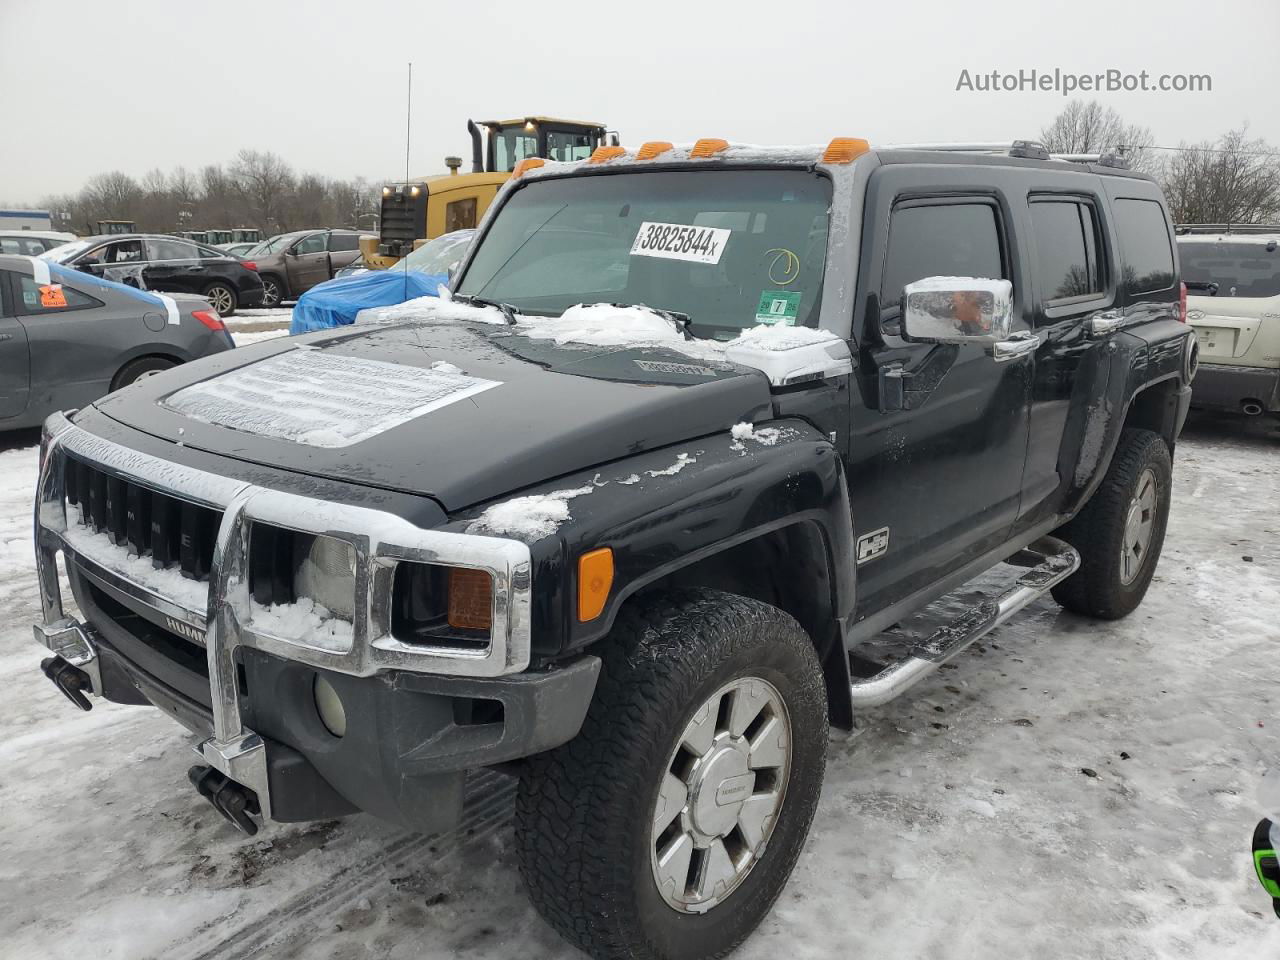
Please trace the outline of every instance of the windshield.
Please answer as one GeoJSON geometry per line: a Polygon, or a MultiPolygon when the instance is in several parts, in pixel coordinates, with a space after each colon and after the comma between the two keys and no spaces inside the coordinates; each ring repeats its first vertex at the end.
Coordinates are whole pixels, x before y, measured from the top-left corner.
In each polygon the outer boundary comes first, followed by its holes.
{"type": "Polygon", "coordinates": [[[427,242],[412,252],[395,266],[400,269],[417,271],[429,275],[446,275],[450,266],[461,260],[476,231],[472,228],[448,233],[427,242]]]}
{"type": "MultiPolygon", "coordinates": [[[[1215,297],[1232,297],[1267,298],[1280,295],[1280,247],[1270,242],[1213,242],[1192,241],[1178,243],[1183,280],[1189,283],[1216,283],[1218,287],[1215,297]]],[[[1192,295],[1210,295],[1208,290],[1192,289],[1192,295]]]]}
{"type": "Polygon", "coordinates": [[[692,334],[726,340],[759,323],[816,326],[826,251],[831,182],[817,173],[799,170],[718,170],[623,173],[532,181],[515,192],[499,212],[458,285],[457,292],[510,304],[525,313],[556,315],[579,303],[643,304],[689,315],[692,334]]]}
{"type": "Polygon", "coordinates": [[[39,259],[65,264],[68,260],[86,250],[91,246],[91,242],[87,240],[80,240],[66,243],[46,251],[39,255],[39,259]]]}

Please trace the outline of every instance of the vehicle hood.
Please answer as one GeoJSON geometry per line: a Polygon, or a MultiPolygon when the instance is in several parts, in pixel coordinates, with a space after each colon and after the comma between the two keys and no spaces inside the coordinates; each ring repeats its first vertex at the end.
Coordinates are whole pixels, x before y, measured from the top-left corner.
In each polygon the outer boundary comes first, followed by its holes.
{"type": "Polygon", "coordinates": [[[735,423],[768,418],[771,408],[769,381],[759,371],[725,362],[693,360],[666,347],[585,346],[530,339],[501,324],[408,322],[390,325],[357,327],[256,344],[172,369],[98,401],[105,415],[143,432],[202,451],[306,474],[430,496],[450,512],[611,461],[730,429],[735,423]]]}

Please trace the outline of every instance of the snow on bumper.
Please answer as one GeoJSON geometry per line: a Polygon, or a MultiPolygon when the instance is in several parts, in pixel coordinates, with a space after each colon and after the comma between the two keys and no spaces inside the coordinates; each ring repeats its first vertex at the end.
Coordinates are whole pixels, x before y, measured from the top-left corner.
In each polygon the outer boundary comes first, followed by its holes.
{"type": "Polygon", "coordinates": [[[35,516],[36,555],[44,624],[36,634],[51,650],[75,636],[78,663],[94,679],[94,693],[103,694],[91,639],[64,613],[57,569],[57,553],[123,598],[162,618],[169,630],[206,649],[212,734],[196,748],[206,763],[257,793],[264,818],[272,818],[266,750],[262,738],[244,724],[242,694],[237,681],[237,651],[259,651],[287,661],[362,679],[390,671],[464,678],[496,678],[525,671],[530,657],[531,562],[528,546],[513,540],[422,529],[383,511],[299,497],[152,458],[87,433],[58,413],[45,424],[35,516]],[[249,585],[249,530],[255,522],[347,541],[356,555],[355,597],[351,644],[344,648],[269,633],[270,621],[255,620],[249,585]],[[64,467],[70,456],[124,483],[139,485],[159,495],[220,512],[207,589],[192,590],[191,580],[174,590],[174,570],[152,570],[107,535],[83,536],[69,529],[64,467]],[[413,645],[397,639],[392,630],[391,592],[397,563],[406,561],[485,570],[493,579],[492,625],[487,646],[413,645]]]}

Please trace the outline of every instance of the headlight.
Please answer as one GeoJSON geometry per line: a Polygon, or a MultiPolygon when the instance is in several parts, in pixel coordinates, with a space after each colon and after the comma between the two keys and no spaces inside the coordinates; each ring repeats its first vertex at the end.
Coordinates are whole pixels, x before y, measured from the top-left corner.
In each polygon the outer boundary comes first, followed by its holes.
{"type": "MultiPolygon", "coordinates": [[[[306,597],[328,609],[333,615],[352,622],[354,618],[356,579],[356,554],[353,545],[346,541],[324,536],[315,536],[297,568],[294,581],[294,592],[297,597],[306,597]]],[[[303,539],[299,547],[307,545],[303,539]]]]}

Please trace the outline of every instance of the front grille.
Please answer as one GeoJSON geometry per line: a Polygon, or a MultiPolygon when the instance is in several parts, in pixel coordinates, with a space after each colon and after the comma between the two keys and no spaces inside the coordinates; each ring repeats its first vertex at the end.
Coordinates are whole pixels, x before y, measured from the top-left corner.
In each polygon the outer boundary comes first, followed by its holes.
{"type": "Polygon", "coordinates": [[[64,478],[67,505],[78,509],[69,513],[69,522],[78,522],[98,533],[104,533],[117,545],[124,546],[141,557],[151,557],[154,568],[178,568],[183,576],[198,581],[208,579],[218,530],[223,515],[220,511],[171,497],[101,470],[73,457],[67,457],[64,478]]]}

